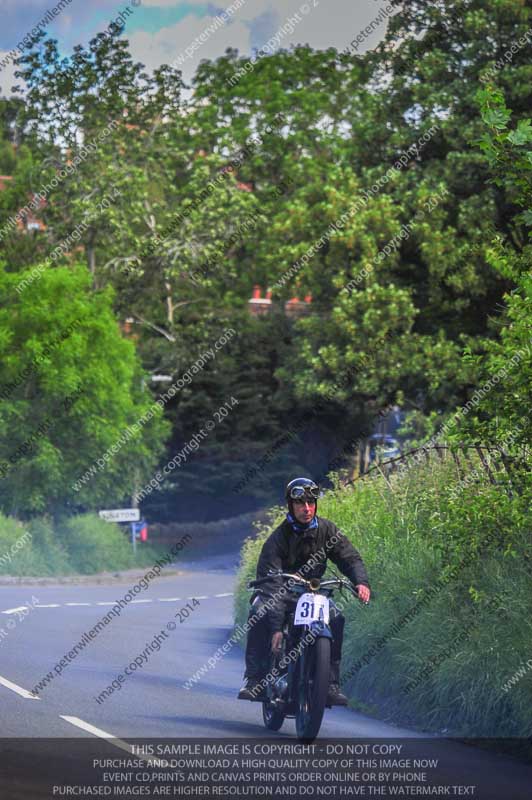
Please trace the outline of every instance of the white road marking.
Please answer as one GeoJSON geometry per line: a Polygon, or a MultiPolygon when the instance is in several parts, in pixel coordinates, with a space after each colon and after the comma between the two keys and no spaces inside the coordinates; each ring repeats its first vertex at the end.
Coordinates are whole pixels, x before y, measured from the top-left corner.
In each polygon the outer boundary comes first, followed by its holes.
{"type": "Polygon", "coordinates": [[[131,744],[129,745],[112,734],[109,733],[88,723],[77,717],[72,716],[58,715],[63,719],[69,723],[91,734],[100,738],[113,740],[112,744],[127,750],[128,752],[132,752],[131,744]]]}
{"type": "Polygon", "coordinates": [[[0,675],[0,684],[11,690],[26,699],[39,700],[41,699],[30,692],[5,678],[0,675]]]}
{"type": "MultiPolygon", "coordinates": [[[[69,723],[95,736],[108,740],[110,744],[125,751],[131,755],[136,755],[133,750],[133,746],[111,734],[84,721],[77,717],[60,715],[60,717],[69,723]]],[[[155,759],[155,765],[169,767],[169,762],[155,759]]],[[[137,756],[149,764],[154,760],[146,756],[137,756]]]]}
{"type": "MultiPolygon", "coordinates": [[[[82,606],[89,607],[94,605],[101,606],[113,606],[117,603],[113,601],[97,601],[96,603],[84,602],[66,602],[63,606],[70,607],[77,607],[82,606]]],[[[171,598],[139,599],[129,601],[131,604],[139,604],[157,602],[175,602],[180,601],[184,598],[176,597],[171,598]]],[[[234,592],[226,592],[213,595],[214,596],[198,595],[191,596],[184,599],[191,600],[196,599],[201,600],[234,596],[234,592]]],[[[2,611],[3,614],[11,614],[27,610],[28,606],[21,606],[2,611]]],[[[35,604],[33,608],[58,608],[62,605],[58,603],[52,603],[48,604],[35,604]]]]}

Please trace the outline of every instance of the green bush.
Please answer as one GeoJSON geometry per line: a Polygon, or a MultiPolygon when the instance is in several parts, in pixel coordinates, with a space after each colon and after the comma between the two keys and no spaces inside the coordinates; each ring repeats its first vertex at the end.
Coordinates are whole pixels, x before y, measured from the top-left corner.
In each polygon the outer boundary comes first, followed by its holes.
{"type": "Polygon", "coordinates": [[[260,553],[261,548],[265,540],[276,526],[281,522],[284,516],[284,511],[280,508],[273,508],[268,514],[265,522],[255,522],[256,535],[245,539],[241,553],[241,562],[235,590],[235,612],[237,621],[242,624],[246,621],[249,608],[249,601],[251,594],[246,587],[247,581],[255,578],[256,566],[260,553]]]}
{"type": "Polygon", "coordinates": [[[32,547],[31,551],[38,556],[33,564],[29,564],[20,574],[27,575],[37,575],[44,576],[62,574],[70,574],[73,570],[69,558],[69,554],[58,539],[53,529],[52,522],[46,518],[34,518],[27,525],[28,529],[32,536],[32,547]]]}
{"type": "MultiPolygon", "coordinates": [[[[331,490],[320,502],[319,513],[335,522],[361,552],[367,566],[375,598],[367,608],[354,600],[344,600],[346,620],[342,675],[354,705],[376,709],[381,716],[428,730],[444,730],[456,736],[531,736],[532,724],[528,710],[532,703],[532,670],[505,693],[503,686],[530,656],[532,636],[532,596],[528,555],[532,514],[532,490],[529,474],[509,485],[492,486],[484,477],[468,485],[460,485],[452,461],[411,466],[407,471],[387,477],[380,475],[359,481],[352,488],[331,490]]],[[[254,572],[262,542],[269,531],[263,530],[255,540],[248,540],[244,546],[236,600],[237,617],[241,623],[246,613],[247,597],[245,582],[254,572]]]]}
{"type": "Polygon", "coordinates": [[[35,576],[40,577],[79,574],[92,574],[103,571],[113,571],[151,565],[158,556],[154,549],[143,544],[138,547],[136,557],[134,557],[128,535],[116,525],[106,522],[91,514],[86,514],[64,520],[55,531],[49,517],[35,518],[24,524],[17,520],[0,514],[0,574],[14,576],[35,576]]]}
{"type": "Polygon", "coordinates": [[[107,522],[91,514],[84,514],[66,519],[58,528],[58,535],[61,542],[68,552],[71,565],[76,572],[82,574],[90,574],[113,569],[127,569],[135,567],[132,548],[125,534],[118,525],[107,522]]]}
{"type": "Polygon", "coordinates": [[[33,575],[46,576],[62,573],[68,573],[72,571],[68,559],[68,555],[55,537],[50,521],[46,519],[34,519],[26,523],[22,523],[17,520],[0,515],[0,574],[15,576],[26,576],[33,575]]]}
{"type": "Polygon", "coordinates": [[[27,563],[28,557],[28,548],[31,548],[31,541],[29,537],[28,527],[15,519],[7,518],[0,514],[0,574],[20,575],[20,567],[27,563]]]}

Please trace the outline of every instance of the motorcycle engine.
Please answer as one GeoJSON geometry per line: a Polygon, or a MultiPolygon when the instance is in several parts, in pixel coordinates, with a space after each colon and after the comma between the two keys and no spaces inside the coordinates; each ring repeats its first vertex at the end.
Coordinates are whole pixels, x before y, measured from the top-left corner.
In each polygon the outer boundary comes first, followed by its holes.
{"type": "Polygon", "coordinates": [[[275,691],[275,695],[280,698],[286,698],[288,691],[288,686],[287,675],[283,674],[276,679],[274,683],[275,691]]]}

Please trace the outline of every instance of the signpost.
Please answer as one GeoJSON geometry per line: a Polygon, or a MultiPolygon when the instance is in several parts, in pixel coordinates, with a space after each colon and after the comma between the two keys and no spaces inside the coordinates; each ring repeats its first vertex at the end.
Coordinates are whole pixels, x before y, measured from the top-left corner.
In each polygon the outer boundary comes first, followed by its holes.
{"type": "Polygon", "coordinates": [[[123,509],[103,510],[99,511],[99,516],[104,520],[111,522],[122,523],[127,522],[131,523],[131,538],[134,554],[136,551],[136,535],[137,531],[136,524],[140,519],[140,508],[130,508],[128,509],[123,509]]]}
{"type": "Polygon", "coordinates": [[[126,509],[102,510],[98,512],[101,519],[112,522],[136,522],[140,520],[140,510],[137,508],[130,508],[126,509]]]}

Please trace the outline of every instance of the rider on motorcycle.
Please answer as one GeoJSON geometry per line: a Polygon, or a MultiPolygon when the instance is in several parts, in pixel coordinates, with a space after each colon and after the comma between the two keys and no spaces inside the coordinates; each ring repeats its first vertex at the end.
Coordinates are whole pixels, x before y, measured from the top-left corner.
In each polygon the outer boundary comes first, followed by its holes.
{"type": "MultiPolygon", "coordinates": [[[[340,570],[355,586],[361,601],[369,603],[370,591],[367,573],[360,554],[332,522],[316,515],[319,487],[309,478],[296,478],[288,483],[285,494],[288,505],[288,512],[284,521],[268,538],[264,544],[258,561],[256,575],[257,579],[266,577],[270,570],[293,573],[297,571],[304,579],[320,578],[326,570],[327,557],[331,559],[340,570]]],[[[276,595],[282,587],[282,579],[272,578],[271,582],[262,585],[252,596],[248,621],[255,617],[249,629],[247,641],[245,680],[237,698],[249,700],[264,699],[265,693],[260,684],[269,667],[269,645],[271,640],[271,652],[277,654],[281,651],[283,635],[282,631],[286,610],[286,601],[280,596],[273,606],[262,615],[260,610],[263,603],[276,595]]],[[[347,705],[347,697],[340,691],[339,682],[340,664],[345,618],[331,600],[330,626],[333,637],[331,653],[330,681],[327,705],[347,705]]]]}

